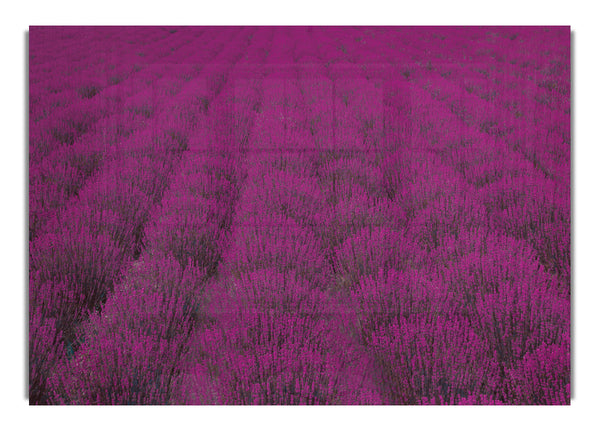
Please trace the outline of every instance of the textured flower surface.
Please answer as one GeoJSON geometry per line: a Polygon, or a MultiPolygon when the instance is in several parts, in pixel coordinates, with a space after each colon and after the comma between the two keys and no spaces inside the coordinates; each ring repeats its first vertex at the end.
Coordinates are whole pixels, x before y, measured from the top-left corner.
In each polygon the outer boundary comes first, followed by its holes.
{"type": "Polygon", "coordinates": [[[563,27],[31,27],[29,42],[29,391],[30,404],[255,404],[313,405],[386,404],[430,405],[570,404],[571,159],[570,110],[570,33],[563,27]]]}

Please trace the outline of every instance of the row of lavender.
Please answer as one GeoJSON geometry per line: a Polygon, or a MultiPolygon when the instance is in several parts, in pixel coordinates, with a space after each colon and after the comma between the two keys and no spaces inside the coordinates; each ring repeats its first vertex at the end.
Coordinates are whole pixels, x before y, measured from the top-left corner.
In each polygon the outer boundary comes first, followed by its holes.
{"type": "Polygon", "coordinates": [[[235,93],[233,84],[244,64],[239,65],[239,53],[247,49],[252,53],[252,46],[246,47],[243,43],[230,46],[231,57],[224,54],[223,71],[225,78],[220,93],[190,132],[190,145],[169,190],[156,210],[146,231],[145,251],[103,307],[102,313],[93,317],[83,331],[86,341],[75,360],[62,364],[53,382],[54,402],[64,403],[133,404],[164,404],[172,401],[173,392],[178,386],[183,368],[183,359],[189,347],[189,338],[195,326],[202,318],[199,313],[205,283],[213,276],[225,243],[239,186],[240,176],[236,169],[241,141],[235,137],[246,134],[252,122],[250,113],[259,96],[257,87],[248,86],[235,93]],[[238,112],[242,117],[233,117],[232,112],[238,112]]]}
{"type": "MultiPolygon", "coordinates": [[[[396,316],[397,321],[382,331],[382,314],[376,314],[371,322],[378,327],[370,340],[393,367],[386,380],[404,376],[394,386],[397,403],[432,402],[438,403],[487,402],[561,404],[569,403],[569,300],[570,296],[568,142],[558,139],[552,142],[561,158],[546,166],[553,176],[507,139],[479,127],[483,119],[479,114],[500,111],[487,108],[487,101],[470,99],[451,83],[430,71],[431,67],[422,60],[423,68],[414,67],[412,75],[401,73],[403,65],[389,71],[375,70],[372,74],[385,73],[386,85],[398,92],[399,101],[390,103],[390,123],[403,125],[377,151],[396,146],[391,152],[384,151],[384,182],[387,194],[400,204],[407,218],[403,236],[398,236],[395,244],[404,242],[408,247],[392,251],[388,262],[375,241],[372,255],[379,258],[372,270],[406,264],[416,257],[411,269],[384,281],[370,281],[358,296],[370,298],[362,309],[396,316]],[[458,106],[471,113],[475,121],[466,121],[451,108],[458,106]],[[403,121],[393,121],[398,114],[403,121]],[[420,273],[411,274],[416,266],[420,273]]],[[[547,126],[520,123],[518,136],[528,136],[531,152],[544,154],[550,144],[529,133],[547,126]]],[[[354,242],[352,256],[368,242],[364,238],[354,242]]],[[[564,119],[556,121],[567,131],[564,119]]],[[[357,268],[354,261],[343,268],[357,268]]],[[[370,100],[368,106],[377,106],[377,100],[370,100]]],[[[418,45],[413,55],[422,55],[418,45]]],[[[391,249],[383,241],[381,250],[391,249]]],[[[380,241],[391,236],[389,231],[380,241]]]]}
{"type": "MultiPolygon", "coordinates": [[[[31,243],[30,369],[32,400],[39,403],[106,404],[196,403],[237,404],[565,404],[569,402],[570,300],[570,143],[568,87],[568,34],[562,29],[496,29],[296,28],[165,29],[138,52],[174,66],[149,65],[86,99],[81,108],[92,126],[67,131],[60,144],[46,138],[59,118],[72,118],[69,108],[40,121],[32,142],[32,174],[41,196],[31,243]],[[137,106],[141,121],[121,117],[114,130],[109,127],[127,106],[137,106]],[[214,66],[175,66],[179,62],[202,65],[217,55],[214,66]],[[100,99],[114,88],[119,97],[100,99]],[[548,48],[538,55],[527,54],[540,46],[548,48]]],[[[86,53],[74,50],[67,58],[86,64],[86,53]]],[[[123,45],[113,51],[131,54],[123,45]]]]}
{"type": "Polygon", "coordinates": [[[302,124],[307,112],[293,70],[278,70],[265,84],[263,108],[255,127],[247,157],[248,175],[236,214],[232,243],[219,271],[220,277],[209,287],[210,300],[205,310],[211,321],[198,332],[188,381],[181,391],[183,395],[179,402],[197,404],[356,404],[378,402],[375,389],[365,379],[364,371],[369,364],[351,342],[349,316],[331,294],[332,280],[318,226],[326,202],[314,178],[310,158],[286,146],[294,144],[301,148],[312,147],[307,124],[302,124]]]}
{"type": "MultiPolygon", "coordinates": [[[[30,398],[32,402],[49,402],[48,380],[62,360],[71,358],[85,338],[80,335],[80,327],[90,313],[100,308],[131,262],[137,259],[143,246],[144,228],[155,205],[159,202],[182,153],[188,148],[190,130],[197,126],[199,116],[205,115],[210,102],[222,89],[225,75],[219,63],[209,64],[211,51],[197,50],[191,64],[205,67],[190,66],[190,76],[169,78],[171,81],[179,79],[182,91],[175,94],[159,94],[163,98],[154,98],[152,105],[157,114],[150,116],[147,126],[123,140],[113,136],[113,145],[109,147],[100,142],[96,147],[105,162],[82,185],[76,196],[65,204],[46,224],[42,233],[30,241],[30,398]]],[[[243,49],[235,43],[220,53],[222,64],[231,64],[240,56],[243,49]]],[[[240,31],[236,29],[229,32],[219,32],[213,35],[218,44],[220,38],[229,39],[240,31]]]]}
{"type": "MultiPolygon", "coordinates": [[[[83,98],[76,94],[67,94],[68,106],[62,109],[53,108],[53,115],[45,121],[35,121],[31,111],[30,116],[30,238],[35,237],[57,208],[62,207],[72,196],[76,195],[91,175],[95,173],[108,158],[125,149],[119,145],[138,130],[150,130],[155,118],[163,107],[158,101],[167,100],[179,92],[183,83],[197,74],[199,65],[214,58],[213,50],[203,51],[190,58],[200,63],[177,64],[189,60],[189,56],[194,53],[193,47],[171,51],[171,64],[160,63],[150,65],[140,72],[131,74],[127,79],[100,91],[91,98],[83,98]]],[[[209,33],[197,41],[205,44],[214,39],[212,43],[218,45],[229,38],[227,33],[217,35],[209,33]]],[[[167,58],[159,57],[166,63],[167,58]]],[[[125,58],[123,64],[129,64],[125,58]]]]}
{"type": "MultiPolygon", "coordinates": [[[[340,183],[361,185],[349,194],[355,214],[366,221],[364,229],[335,249],[338,267],[336,272],[343,290],[351,291],[359,310],[359,326],[366,331],[363,342],[377,356],[385,385],[381,398],[393,403],[569,403],[569,238],[568,183],[552,178],[519,151],[459,120],[450,109],[440,109],[439,103],[411,79],[411,85],[393,79],[394,75],[409,78],[398,69],[375,68],[370,77],[380,74],[387,88],[396,91],[399,99],[389,101],[391,110],[382,115],[381,97],[352,102],[352,95],[363,92],[360,78],[349,81],[346,89],[340,88],[339,105],[325,108],[340,120],[344,106],[369,106],[375,111],[355,115],[357,135],[348,137],[353,122],[333,126],[327,138],[335,147],[329,156],[353,167],[345,172],[345,181],[337,182],[333,194],[338,198],[344,195],[340,183]],[[505,200],[496,206],[483,186],[493,185],[503,174],[507,177],[496,195],[505,200]],[[520,199],[514,203],[500,193],[507,190],[520,199]],[[382,174],[381,188],[369,183],[382,174]],[[385,135],[395,126],[399,126],[392,137],[385,135]],[[373,166],[368,166],[369,154],[373,154],[373,166]],[[566,190],[566,200],[557,199],[566,190]],[[523,202],[525,217],[519,217],[523,202]],[[558,213],[564,217],[545,216],[558,213]],[[478,161],[487,163],[479,168],[478,161]]],[[[338,86],[349,67],[332,67],[337,76],[328,76],[338,86]]],[[[478,111],[471,100],[465,108],[478,111]]],[[[352,232],[345,223],[339,231],[352,232]]]]}

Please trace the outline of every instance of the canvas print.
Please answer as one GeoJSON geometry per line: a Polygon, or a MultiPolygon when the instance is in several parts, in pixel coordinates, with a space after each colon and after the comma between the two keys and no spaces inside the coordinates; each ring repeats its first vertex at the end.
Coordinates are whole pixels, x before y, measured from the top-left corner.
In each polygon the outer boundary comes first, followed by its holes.
{"type": "Polygon", "coordinates": [[[31,404],[352,405],[562,405],[570,403],[571,154],[570,109],[570,27],[40,27],[29,31],[29,399],[31,404]]]}

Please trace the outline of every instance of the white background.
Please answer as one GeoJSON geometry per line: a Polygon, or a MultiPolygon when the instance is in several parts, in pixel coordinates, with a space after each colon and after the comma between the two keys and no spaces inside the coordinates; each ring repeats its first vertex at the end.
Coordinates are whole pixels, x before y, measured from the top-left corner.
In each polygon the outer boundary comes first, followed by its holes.
{"type": "Polygon", "coordinates": [[[525,430],[577,430],[598,429],[599,389],[599,277],[600,259],[599,244],[600,197],[598,128],[600,124],[599,93],[600,70],[599,63],[598,12],[591,1],[436,1],[386,2],[373,0],[333,2],[314,0],[293,2],[248,0],[244,2],[215,1],[214,5],[202,1],[154,0],[139,1],[101,0],[95,2],[46,0],[42,1],[23,1],[15,5],[2,2],[1,57],[0,171],[2,179],[0,238],[2,280],[0,308],[2,334],[0,358],[2,362],[0,426],[8,430],[38,429],[47,430],[74,428],[87,430],[222,429],[324,429],[331,430],[364,429],[525,430]],[[574,398],[570,407],[417,407],[400,406],[350,407],[29,407],[26,397],[27,383],[26,303],[28,250],[26,229],[27,147],[25,140],[27,112],[27,76],[25,34],[29,25],[200,25],[217,24],[240,25],[337,25],[350,24],[373,25],[571,25],[573,32],[573,183],[573,344],[572,349],[574,398]]]}

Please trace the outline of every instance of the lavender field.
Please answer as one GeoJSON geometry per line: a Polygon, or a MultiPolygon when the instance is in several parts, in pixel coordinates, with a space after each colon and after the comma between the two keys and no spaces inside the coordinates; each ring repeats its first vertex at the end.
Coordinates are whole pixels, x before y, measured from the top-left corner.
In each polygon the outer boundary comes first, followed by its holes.
{"type": "Polygon", "coordinates": [[[558,27],[31,27],[29,39],[29,395],[31,404],[381,404],[406,405],[570,404],[571,161],[570,28],[558,27]]]}

